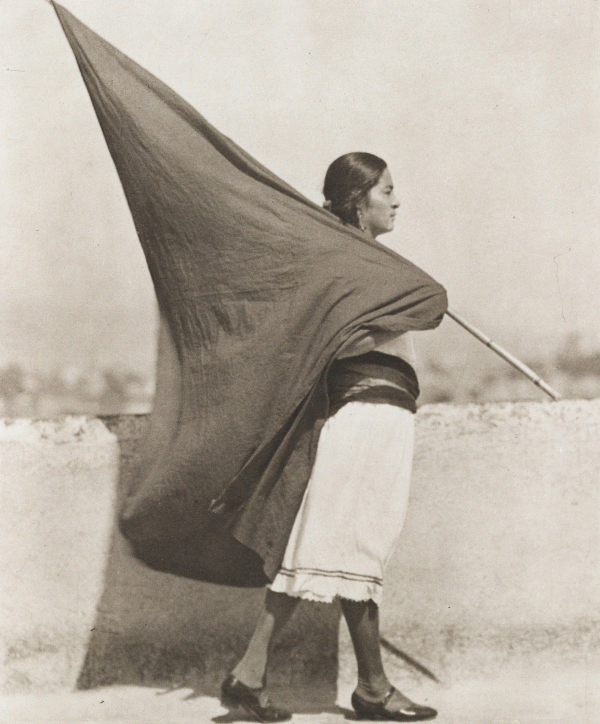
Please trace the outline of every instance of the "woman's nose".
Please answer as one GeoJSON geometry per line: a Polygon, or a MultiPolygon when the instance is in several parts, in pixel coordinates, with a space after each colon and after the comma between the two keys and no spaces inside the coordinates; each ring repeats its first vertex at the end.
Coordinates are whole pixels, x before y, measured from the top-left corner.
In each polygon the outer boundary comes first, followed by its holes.
{"type": "Polygon", "coordinates": [[[392,207],[395,209],[399,207],[400,207],[400,203],[398,199],[394,196],[392,200],[392,207]]]}

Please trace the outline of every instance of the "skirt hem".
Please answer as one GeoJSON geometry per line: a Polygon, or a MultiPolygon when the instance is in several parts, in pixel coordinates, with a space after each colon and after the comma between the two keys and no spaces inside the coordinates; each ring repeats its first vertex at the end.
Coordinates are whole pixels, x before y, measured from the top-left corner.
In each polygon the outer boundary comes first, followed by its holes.
{"type": "Polygon", "coordinates": [[[381,604],[383,592],[382,582],[376,581],[353,580],[331,574],[327,575],[320,575],[301,573],[284,573],[280,571],[269,587],[272,591],[281,593],[313,602],[331,603],[337,598],[341,598],[354,601],[364,601],[373,600],[377,605],[381,604]]]}

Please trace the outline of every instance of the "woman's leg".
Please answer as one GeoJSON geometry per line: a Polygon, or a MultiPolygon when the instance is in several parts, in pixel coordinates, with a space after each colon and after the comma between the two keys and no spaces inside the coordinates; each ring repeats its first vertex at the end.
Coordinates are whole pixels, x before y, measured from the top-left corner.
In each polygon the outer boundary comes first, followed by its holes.
{"type": "Polygon", "coordinates": [[[434,718],[437,713],[434,709],[415,704],[392,686],[385,673],[381,655],[379,627],[379,607],[372,601],[355,601],[341,598],[341,607],[349,629],[357,661],[358,671],[358,684],[352,699],[352,704],[360,718],[365,718],[401,721],[421,721],[434,718]]]}
{"type": "Polygon", "coordinates": [[[341,606],[350,634],[356,656],[358,671],[358,685],[356,690],[359,695],[366,699],[375,701],[381,699],[389,690],[391,685],[385,673],[381,656],[379,622],[379,607],[372,600],[364,601],[356,601],[345,599],[340,599],[341,606]]]}
{"type": "Polygon", "coordinates": [[[301,599],[267,589],[265,602],[250,642],[243,657],[231,673],[246,686],[255,689],[262,688],[265,684],[267,666],[274,642],[278,634],[285,626],[296,609],[301,599]]]}

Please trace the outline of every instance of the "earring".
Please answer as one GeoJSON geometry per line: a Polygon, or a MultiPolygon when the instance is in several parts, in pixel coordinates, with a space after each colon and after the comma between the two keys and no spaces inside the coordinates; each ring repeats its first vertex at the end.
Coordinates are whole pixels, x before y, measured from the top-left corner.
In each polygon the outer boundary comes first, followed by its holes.
{"type": "Polygon", "coordinates": [[[360,211],[357,211],[357,215],[359,224],[359,227],[362,232],[366,232],[366,228],[364,224],[362,219],[362,215],[360,211]]]}

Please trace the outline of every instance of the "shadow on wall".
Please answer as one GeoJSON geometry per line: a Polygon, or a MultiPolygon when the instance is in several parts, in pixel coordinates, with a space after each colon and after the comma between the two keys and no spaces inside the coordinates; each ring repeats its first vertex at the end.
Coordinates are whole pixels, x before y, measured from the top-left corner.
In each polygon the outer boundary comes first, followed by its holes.
{"type": "MultiPolygon", "coordinates": [[[[217,695],[221,682],[242,655],[253,629],[264,594],[263,589],[241,589],[207,584],[153,571],[130,556],[127,543],[114,526],[103,592],[84,664],[78,682],[78,688],[84,689],[113,684],[164,685],[168,688],[190,688],[195,695],[217,695]]],[[[301,606],[276,647],[270,681],[274,687],[319,687],[321,700],[334,703],[336,694],[339,612],[337,606],[301,606]]],[[[117,508],[127,488],[136,465],[136,446],[147,425],[146,415],[101,418],[109,430],[118,436],[121,450],[121,468],[117,508]]]]}

